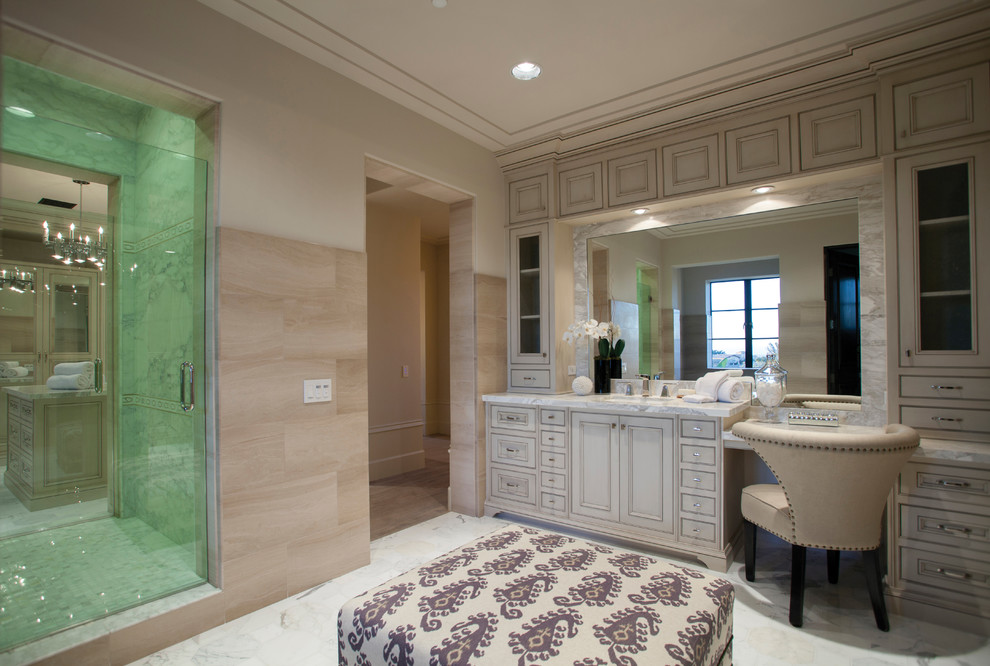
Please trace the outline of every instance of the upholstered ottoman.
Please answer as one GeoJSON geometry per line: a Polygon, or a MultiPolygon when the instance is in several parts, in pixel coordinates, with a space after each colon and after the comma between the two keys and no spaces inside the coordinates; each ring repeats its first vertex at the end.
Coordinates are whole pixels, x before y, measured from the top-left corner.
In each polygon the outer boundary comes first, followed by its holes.
{"type": "Polygon", "coordinates": [[[338,616],[339,664],[350,666],[387,664],[391,666],[477,664],[497,665],[564,664],[568,666],[690,664],[731,664],[733,587],[728,580],[631,552],[529,527],[510,524],[345,602],[338,616]]]}

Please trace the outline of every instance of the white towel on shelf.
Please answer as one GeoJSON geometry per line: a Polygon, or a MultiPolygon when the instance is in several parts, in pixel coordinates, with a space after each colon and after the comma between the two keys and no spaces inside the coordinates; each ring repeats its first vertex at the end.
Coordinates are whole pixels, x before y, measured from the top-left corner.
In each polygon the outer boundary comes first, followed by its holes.
{"type": "Polygon", "coordinates": [[[711,397],[713,402],[718,399],[718,391],[720,387],[728,378],[728,373],[724,371],[719,371],[715,372],[710,372],[697,380],[695,387],[695,393],[711,397]]]}
{"type": "Polygon", "coordinates": [[[16,366],[18,367],[11,367],[0,370],[0,377],[7,378],[27,377],[30,373],[27,367],[16,366]]]}
{"type": "Polygon", "coordinates": [[[693,403],[709,403],[717,401],[715,397],[709,395],[697,393],[685,395],[681,398],[684,402],[693,403]]]}
{"type": "Polygon", "coordinates": [[[79,374],[84,375],[88,375],[91,379],[94,374],[94,363],[91,361],[82,361],[84,362],[60,363],[55,365],[53,372],[56,375],[74,375],[79,374]]]}
{"type": "Polygon", "coordinates": [[[723,382],[718,389],[717,397],[720,402],[741,402],[745,400],[747,387],[740,379],[730,378],[723,382]]]}
{"type": "Polygon", "coordinates": [[[56,390],[73,390],[90,389],[94,387],[92,375],[76,374],[58,374],[51,377],[47,380],[46,384],[49,389],[56,390]]]}
{"type": "Polygon", "coordinates": [[[0,370],[11,369],[19,366],[20,365],[18,361],[0,361],[0,370]]]}

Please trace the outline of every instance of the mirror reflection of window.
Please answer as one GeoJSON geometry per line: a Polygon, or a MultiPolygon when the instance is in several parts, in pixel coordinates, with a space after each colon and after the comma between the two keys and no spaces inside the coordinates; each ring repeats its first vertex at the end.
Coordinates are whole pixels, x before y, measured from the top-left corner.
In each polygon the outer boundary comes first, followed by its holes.
{"type": "Polygon", "coordinates": [[[775,352],[779,344],[778,310],[780,301],[780,277],[776,276],[764,278],[714,281],[709,282],[709,304],[708,367],[714,369],[742,368],[747,369],[758,369],[766,360],[767,354],[775,352]]]}

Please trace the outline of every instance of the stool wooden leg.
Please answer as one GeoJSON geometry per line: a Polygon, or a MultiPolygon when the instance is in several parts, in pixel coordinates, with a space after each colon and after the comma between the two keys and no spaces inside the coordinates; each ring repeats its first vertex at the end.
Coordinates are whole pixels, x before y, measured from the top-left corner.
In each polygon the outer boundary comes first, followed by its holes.
{"type": "Polygon", "coordinates": [[[755,580],[755,560],[756,538],[756,525],[747,520],[744,520],[744,544],[745,574],[746,580],[752,582],[755,580]]]}
{"type": "Polygon", "coordinates": [[[838,581],[840,555],[841,551],[837,550],[827,550],[827,570],[828,582],[835,585],[838,581]]]}
{"type": "Polygon", "coordinates": [[[880,564],[880,548],[863,552],[864,567],[866,574],[868,588],[877,626],[882,631],[889,631],[890,627],[883,594],[880,564]]]}
{"type": "Polygon", "coordinates": [[[791,588],[789,618],[791,625],[800,628],[803,624],[803,607],[805,580],[806,547],[792,544],[791,588]]]}

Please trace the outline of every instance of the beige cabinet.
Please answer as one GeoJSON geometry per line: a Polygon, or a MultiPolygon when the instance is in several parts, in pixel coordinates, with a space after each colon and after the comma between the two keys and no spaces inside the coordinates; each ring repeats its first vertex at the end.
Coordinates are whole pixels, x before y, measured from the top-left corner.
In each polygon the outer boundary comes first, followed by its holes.
{"type": "Polygon", "coordinates": [[[25,505],[32,511],[106,496],[107,466],[105,443],[105,396],[91,391],[51,392],[42,387],[27,387],[14,394],[7,392],[6,401],[8,445],[4,485],[25,505]]]}
{"type": "Polygon", "coordinates": [[[990,130],[990,115],[986,112],[990,105],[990,63],[979,64],[895,85],[893,91],[895,146],[898,150],[972,135],[990,130]]]}
{"type": "Polygon", "coordinates": [[[549,175],[545,173],[508,181],[509,224],[548,219],[551,215],[550,206],[550,188],[549,175]]]}
{"type": "Polygon", "coordinates": [[[652,149],[608,159],[608,207],[625,206],[655,199],[658,195],[658,185],[656,151],[652,149]]]}
{"type": "Polygon", "coordinates": [[[790,134],[790,117],[782,117],[776,119],[734,129],[726,130],[725,135],[727,184],[733,184],[762,180],[791,173],[790,134]]]}
{"type": "Polygon", "coordinates": [[[562,216],[601,210],[604,206],[602,163],[600,161],[589,164],[561,170],[558,175],[558,189],[559,197],[558,208],[562,216]]]}
{"type": "Polygon", "coordinates": [[[718,187],[720,184],[718,135],[713,134],[707,136],[662,146],[663,195],[668,197],[718,187]]]}
{"type": "Polygon", "coordinates": [[[854,100],[812,109],[799,113],[800,150],[802,170],[827,167],[874,157],[877,153],[876,126],[873,95],[854,100]]]}
{"type": "Polygon", "coordinates": [[[608,521],[619,521],[619,470],[618,417],[610,414],[572,413],[571,420],[572,483],[570,508],[572,515],[608,521]]]}
{"type": "Polygon", "coordinates": [[[890,527],[895,548],[892,554],[892,571],[887,580],[893,595],[898,598],[990,618],[990,469],[978,466],[911,460],[901,473],[894,493],[893,514],[890,527]]]}

